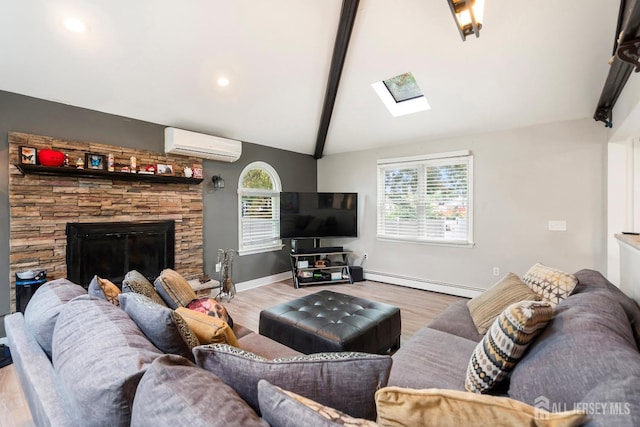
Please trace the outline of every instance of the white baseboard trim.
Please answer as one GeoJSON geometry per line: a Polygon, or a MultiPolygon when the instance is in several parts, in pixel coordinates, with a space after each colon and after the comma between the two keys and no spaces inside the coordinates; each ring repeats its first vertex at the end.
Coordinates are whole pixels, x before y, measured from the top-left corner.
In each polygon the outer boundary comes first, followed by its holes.
{"type": "Polygon", "coordinates": [[[273,275],[255,279],[243,282],[236,283],[236,291],[239,292],[260,287],[281,281],[286,280],[291,278],[291,271],[280,273],[273,275]]]}
{"type": "Polygon", "coordinates": [[[456,284],[422,279],[420,278],[408,277],[394,274],[370,271],[364,271],[364,279],[419,289],[470,298],[472,298],[482,293],[485,289],[456,284]]]}
{"type": "Polygon", "coordinates": [[[8,346],[9,345],[8,340],[8,338],[6,337],[0,337],[0,345],[2,345],[3,344],[8,346]]]}

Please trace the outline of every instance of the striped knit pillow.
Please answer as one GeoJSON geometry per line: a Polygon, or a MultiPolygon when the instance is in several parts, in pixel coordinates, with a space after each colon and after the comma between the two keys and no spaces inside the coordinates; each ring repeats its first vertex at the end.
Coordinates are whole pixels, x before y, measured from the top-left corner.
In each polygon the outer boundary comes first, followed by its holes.
{"type": "Polygon", "coordinates": [[[509,306],[494,322],[487,333],[476,347],[468,365],[465,387],[470,392],[481,393],[486,392],[499,382],[505,379],[525,352],[527,347],[553,317],[553,308],[549,302],[539,301],[523,301],[509,306]]]}

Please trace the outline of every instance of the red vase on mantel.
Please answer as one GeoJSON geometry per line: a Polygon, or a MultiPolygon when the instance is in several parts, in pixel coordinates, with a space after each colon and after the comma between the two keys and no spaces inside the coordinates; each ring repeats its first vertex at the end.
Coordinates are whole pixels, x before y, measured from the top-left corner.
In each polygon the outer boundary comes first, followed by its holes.
{"type": "Polygon", "coordinates": [[[54,167],[59,167],[63,165],[65,160],[65,156],[62,152],[54,150],[48,149],[43,149],[38,151],[38,159],[39,163],[43,166],[54,167]]]}

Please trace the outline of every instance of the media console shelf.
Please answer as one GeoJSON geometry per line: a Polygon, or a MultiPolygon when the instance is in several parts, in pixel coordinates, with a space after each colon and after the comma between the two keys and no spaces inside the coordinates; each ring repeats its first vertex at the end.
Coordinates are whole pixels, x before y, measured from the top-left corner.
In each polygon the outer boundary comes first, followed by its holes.
{"type": "Polygon", "coordinates": [[[49,176],[88,177],[93,178],[132,181],[145,181],[163,183],[200,184],[204,180],[200,178],[189,178],[181,176],[171,176],[144,174],[120,172],[110,172],[103,170],[83,169],[79,169],[72,167],[48,167],[39,165],[19,164],[14,165],[22,174],[33,174],[49,176]]]}
{"type": "Polygon", "coordinates": [[[353,283],[350,270],[349,257],[350,251],[338,251],[327,249],[327,252],[322,252],[322,248],[315,248],[314,250],[306,252],[303,251],[290,254],[291,267],[292,271],[294,287],[297,289],[301,286],[342,283],[353,283]],[[316,266],[317,261],[325,261],[325,266],[316,266]]]}

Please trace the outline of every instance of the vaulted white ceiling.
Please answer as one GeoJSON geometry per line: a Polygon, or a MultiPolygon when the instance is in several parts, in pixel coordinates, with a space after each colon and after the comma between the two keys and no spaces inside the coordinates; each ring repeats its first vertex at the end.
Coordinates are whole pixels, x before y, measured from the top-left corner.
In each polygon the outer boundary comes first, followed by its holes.
{"type": "MultiPolygon", "coordinates": [[[[0,89],[81,107],[190,130],[310,154],[314,151],[329,69],[342,4],[342,0],[188,0],[177,2],[150,0],[17,0],[1,2],[0,51],[0,89]],[[86,21],[88,31],[78,34],[67,31],[62,24],[69,15],[86,21]],[[226,88],[215,84],[220,75],[231,81],[226,88]]],[[[486,0],[484,26],[479,37],[462,42],[445,0],[361,0],[335,105],[324,152],[330,154],[392,144],[466,135],[552,122],[592,117],[607,73],[614,40],[619,2],[612,0],[486,0]],[[409,71],[413,73],[432,110],[401,117],[392,117],[372,89],[372,83],[409,71]]]]}

